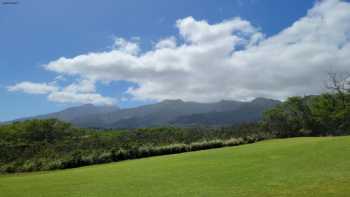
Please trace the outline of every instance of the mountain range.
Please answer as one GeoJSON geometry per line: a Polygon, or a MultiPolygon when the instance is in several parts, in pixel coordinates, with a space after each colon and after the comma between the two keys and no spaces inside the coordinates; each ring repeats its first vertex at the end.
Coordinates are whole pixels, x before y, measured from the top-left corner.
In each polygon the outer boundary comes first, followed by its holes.
{"type": "Polygon", "coordinates": [[[91,104],[86,104],[81,106],[68,108],[62,111],[34,117],[26,118],[27,119],[43,119],[54,118],[71,123],[75,126],[89,128],[135,128],[148,127],[167,126],[171,125],[178,126],[193,126],[197,125],[216,126],[220,126],[251,122],[255,122],[260,120],[264,111],[280,103],[281,101],[263,98],[257,98],[249,102],[223,100],[219,102],[211,103],[185,102],[181,100],[165,100],[155,104],[151,104],[133,108],[122,109],[116,106],[95,106],[91,104]]]}

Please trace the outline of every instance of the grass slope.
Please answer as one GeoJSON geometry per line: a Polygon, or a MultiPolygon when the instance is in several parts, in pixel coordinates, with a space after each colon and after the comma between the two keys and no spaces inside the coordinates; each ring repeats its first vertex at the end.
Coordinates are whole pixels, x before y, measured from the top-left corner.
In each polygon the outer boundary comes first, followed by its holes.
{"type": "Polygon", "coordinates": [[[296,196],[320,197],[325,196],[349,196],[350,192],[350,137],[328,137],[326,138],[297,138],[281,140],[273,140],[261,142],[255,144],[173,155],[134,160],[117,163],[50,172],[32,173],[0,176],[0,197],[12,197],[31,196],[35,197],[48,196],[82,196],[86,197],[99,196],[183,196],[296,196]]]}

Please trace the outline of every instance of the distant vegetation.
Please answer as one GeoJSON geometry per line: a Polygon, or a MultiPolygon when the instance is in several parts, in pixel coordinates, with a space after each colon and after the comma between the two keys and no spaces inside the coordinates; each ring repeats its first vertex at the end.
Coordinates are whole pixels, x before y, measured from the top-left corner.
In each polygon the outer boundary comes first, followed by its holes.
{"type": "Polygon", "coordinates": [[[178,153],[199,150],[250,143],[271,137],[266,133],[258,132],[257,125],[253,124],[245,124],[240,126],[223,128],[153,128],[130,130],[106,131],[99,131],[88,129],[82,129],[73,127],[69,124],[53,119],[46,120],[31,120],[0,126],[0,171],[9,173],[14,172],[20,172],[69,168],[93,164],[159,155],[178,153]]]}

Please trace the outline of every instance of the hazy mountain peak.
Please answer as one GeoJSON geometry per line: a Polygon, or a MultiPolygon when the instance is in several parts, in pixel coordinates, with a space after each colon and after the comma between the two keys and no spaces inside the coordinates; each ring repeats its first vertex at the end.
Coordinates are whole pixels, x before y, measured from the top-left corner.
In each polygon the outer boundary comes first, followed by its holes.
{"type": "Polygon", "coordinates": [[[272,99],[265,98],[261,97],[258,97],[254,99],[250,102],[253,103],[263,104],[268,103],[279,103],[280,101],[272,99]]]}
{"type": "Polygon", "coordinates": [[[222,99],[224,100],[221,100],[217,103],[240,103],[242,102],[234,100],[230,100],[222,99]]]}
{"type": "Polygon", "coordinates": [[[90,103],[86,104],[84,104],[80,106],[77,107],[95,107],[95,105],[90,103]]]}
{"type": "Polygon", "coordinates": [[[180,103],[184,103],[184,101],[180,99],[166,99],[164,100],[160,103],[171,104],[180,103]]]}
{"type": "Polygon", "coordinates": [[[95,105],[90,103],[86,103],[88,104],[84,104],[76,107],[89,107],[104,108],[119,108],[119,106],[115,105],[95,105]]]}

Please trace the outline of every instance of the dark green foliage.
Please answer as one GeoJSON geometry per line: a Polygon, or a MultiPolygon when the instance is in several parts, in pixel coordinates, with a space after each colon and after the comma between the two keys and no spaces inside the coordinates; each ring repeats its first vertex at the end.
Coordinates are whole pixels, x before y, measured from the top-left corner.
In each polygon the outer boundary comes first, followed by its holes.
{"type": "Polygon", "coordinates": [[[244,124],[240,126],[221,128],[153,128],[118,131],[100,131],[85,129],[81,129],[73,127],[69,124],[53,119],[47,120],[31,120],[0,126],[0,172],[21,172],[70,168],[94,164],[160,155],[172,154],[184,152],[201,150],[226,146],[232,146],[246,143],[250,143],[272,137],[269,134],[260,132],[260,127],[256,124],[244,124]]]}
{"type": "Polygon", "coordinates": [[[297,97],[291,97],[286,101],[276,107],[265,112],[264,117],[264,121],[263,123],[266,128],[275,134],[280,137],[307,136],[345,135],[350,133],[350,93],[341,93],[343,94],[336,93],[332,94],[328,93],[317,96],[297,97]]]}

